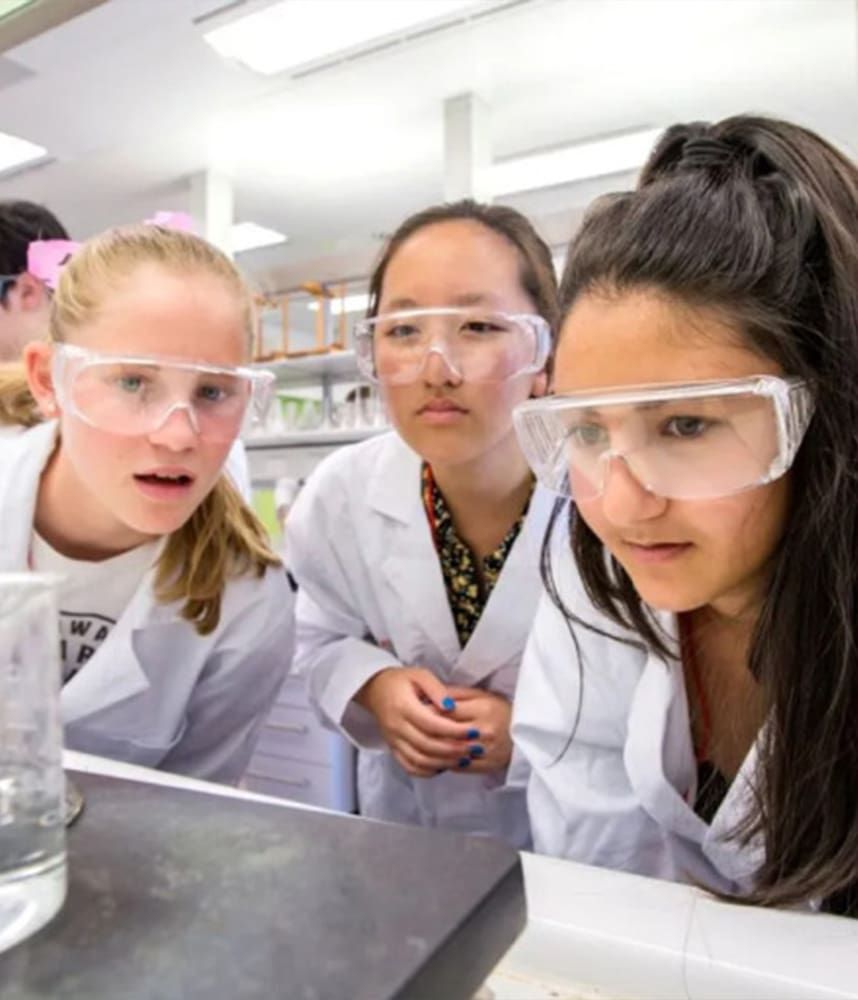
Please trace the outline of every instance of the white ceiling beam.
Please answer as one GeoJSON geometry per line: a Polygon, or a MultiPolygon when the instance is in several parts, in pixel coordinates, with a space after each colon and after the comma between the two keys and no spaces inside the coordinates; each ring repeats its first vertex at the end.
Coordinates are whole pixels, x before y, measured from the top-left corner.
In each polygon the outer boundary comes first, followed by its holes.
{"type": "Polygon", "coordinates": [[[479,201],[489,201],[491,192],[485,188],[492,157],[490,127],[490,107],[475,93],[467,93],[444,100],[444,197],[446,201],[455,201],[465,198],[473,198],[479,201]]]}
{"type": "Polygon", "coordinates": [[[223,251],[232,259],[233,255],[231,232],[234,219],[234,192],[232,179],[222,173],[209,169],[193,174],[189,179],[189,212],[199,227],[200,234],[223,251]]]}

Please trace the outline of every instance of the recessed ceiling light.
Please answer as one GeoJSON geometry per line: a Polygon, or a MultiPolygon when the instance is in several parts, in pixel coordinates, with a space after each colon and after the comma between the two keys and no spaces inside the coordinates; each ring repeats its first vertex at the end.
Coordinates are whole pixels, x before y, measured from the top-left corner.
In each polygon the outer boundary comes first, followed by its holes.
{"type": "MultiPolygon", "coordinates": [[[[238,61],[259,73],[272,74],[295,69],[341,54],[345,56],[399,37],[438,26],[476,12],[482,15],[490,8],[498,5],[498,0],[323,0],[280,0],[206,31],[203,38],[221,55],[238,61]]],[[[199,23],[213,23],[207,17],[199,23]]]]}
{"type": "Polygon", "coordinates": [[[233,253],[240,253],[259,248],[287,242],[289,238],[284,234],[252,222],[243,222],[232,225],[230,232],[230,241],[233,253]]]}
{"type": "Polygon", "coordinates": [[[489,189],[494,196],[559,185],[596,177],[638,169],[644,164],[662,130],[651,128],[565,146],[540,153],[530,154],[496,162],[489,169],[489,189]]]}
{"type": "Polygon", "coordinates": [[[24,139],[6,133],[0,132],[0,172],[31,162],[44,158],[47,154],[47,150],[43,147],[24,139]]]}

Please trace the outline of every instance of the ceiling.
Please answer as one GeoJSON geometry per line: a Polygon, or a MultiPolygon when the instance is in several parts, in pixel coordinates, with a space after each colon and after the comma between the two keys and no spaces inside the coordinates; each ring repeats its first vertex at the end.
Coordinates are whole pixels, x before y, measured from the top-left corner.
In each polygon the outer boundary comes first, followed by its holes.
{"type": "MultiPolygon", "coordinates": [[[[855,0],[528,0],[485,19],[432,35],[300,78],[263,77],[221,59],[204,41],[194,19],[222,5],[225,0],[110,0],[0,55],[0,129],[46,146],[52,158],[48,163],[0,179],[0,198],[21,197],[42,201],[57,212],[75,236],[83,237],[114,223],[143,219],[159,208],[187,208],[190,174],[212,167],[234,180],[237,221],[250,220],[288,233],[288,245],[241,254],[238,262],[267,290],[287,288],[306,278],[331,279],[365,273],[383,235],[408,213],[443,198],[443,101],[454,95],[474,91],[489,105],[493,154],[502,157],[615,131],[754,110],[780,115],[809,125],[851,152],[858,151],[858,32],[855,0]]],[[[598,192],[631,183],[627,174],[503,199],[531,214],[551,241],[562,245],[587,201],[598,192]]]]}

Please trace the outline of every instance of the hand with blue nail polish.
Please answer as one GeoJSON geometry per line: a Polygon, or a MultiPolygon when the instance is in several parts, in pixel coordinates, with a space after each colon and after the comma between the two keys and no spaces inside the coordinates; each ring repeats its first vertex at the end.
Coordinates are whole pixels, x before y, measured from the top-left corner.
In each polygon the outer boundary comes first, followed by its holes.
{"type": "MultiPolygon", "coordinates": [[[[446,696],[453,698],[457,707],[449,713],[449,717],[467,725],[468,755],[471,763],[467,767],[468,772],[488,773],[503,770],[508,766],[512,752],[512,743],[510,734],[511,712],[511,702],[501,694],[477,688],[449,687],[446,696]]],[[[460,763],[456,770],[465,770],[466,766],[460,763]]]]}
{"type": "Polygon", "coordinates": [[[428,669],[416,667],[388,667],[375,674],[354,697],[355,701],[375,717],[382,735],[397,761],[408,774],[417,777],[431,778],[448,769],[456,770],[469,766],[471,762],[467,744],[468,734],[474,727],[452,718],[458,705],[448,688],[428,669]],[[463,759],[468,761],[467,765],[460,764],[463,759]]]}

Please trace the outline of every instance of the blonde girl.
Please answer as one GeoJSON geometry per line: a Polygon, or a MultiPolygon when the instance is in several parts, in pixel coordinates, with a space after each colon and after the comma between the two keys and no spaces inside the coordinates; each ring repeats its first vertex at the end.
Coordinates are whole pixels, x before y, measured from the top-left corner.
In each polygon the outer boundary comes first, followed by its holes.
{"type": "MultiPolygon", "coordinates": [[[[252,299],[233,265],[209,243],[188,233],[147,225],[109,231],[84,245],[63,268],[52,304],[49,341],[30,343],[24,350],[26,384],[45,422],[0,443],[0,571],[30,569],[58,574],[64,685],[62,699],[67,747],[213,780],[236,782],[242,775],[262,722],[290,663],[293,638],[291,589],[263,529],[221,470],[244,421],[263,406],[270,376],[246,367],[251,345],[252,299]]],[[[27,399],[8,372],[1,385],[6,407],[27,416],[27,399]]]]}

